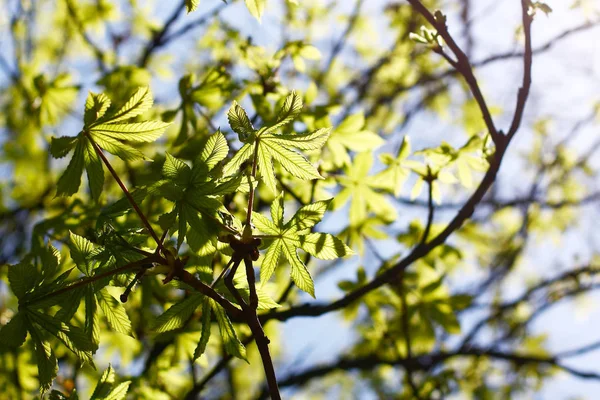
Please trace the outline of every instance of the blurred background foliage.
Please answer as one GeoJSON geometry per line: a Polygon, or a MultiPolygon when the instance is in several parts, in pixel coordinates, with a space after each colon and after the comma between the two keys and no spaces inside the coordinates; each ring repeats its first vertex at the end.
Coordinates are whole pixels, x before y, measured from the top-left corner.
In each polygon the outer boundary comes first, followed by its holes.
{"type": "MultiPolygon", "coordinates": [[[[73,198],[55,197],[57,180],[68,162],[49,156],[50,138],[79,133],[87,91],[102,92],[120,105],[140,86],[151,86],[156,98],[150,117],[174,123],[155,144],[135,144],[153,161],[133,160],[113,164],[131,189],[151,185],[160,175],[166,152],[193,161],[209,136],[220,128],[235,149],[241,145],[227,124],[226,113],[234,99],[246,109],[256,127],[273,121],[284,96],[295,89],[306,104],[293,129],[300,132],[333,127],[326,147],[308,153],[324,179],[306,184],[276,164],[277,177],[290,212],[304,204],[335,197],[321,227],[337,234],[359,255],[344,261],[323,262],[302,255],[316,281],[316,303],[291,286],[286,268],[278,270],[265,289],[289,312],[266,324],[284,398],[531,398],[535,392],[552,399],[596,394],[600,384],[597,294],[599,191],[600,50],[598,46],[600,7],[592,0],[546,1],[553,11],[539,7],[533,23],[533,86],[522,125],[503,162],[497,181],[477,206],[471,219],[445,242],[411,264],[397,279],[372,291],[327,317],[285,321],[303,313],[302,304],[325,304],[367,284],[422,242],[439,234],[476,189],[495,151],[479,108],[459,74],[433,48],[423,17],[404,1],[342,1],[308,0],[228,1],[2,0],[0,20],[0,201],[0,325],[7,325],[19,307],[7,282],[7,268],[52,243],[60,255],[59,271],[70,269],[69,230],[99,245],[112,238],[111,231],[126,232],[132,243],[152,247],[134,213],[108,217],[110,205],[123,197],[117,185],[106,180],[100,200],[94,202],[85,184],[73,198]]],[[[182,291],[147,276],[124,305],[131,321],[132,337],[113,331],[103,320],[95,369],[84,364],[59,341],[51,342],[60,367],[52,398],[89,397],[98,383],[134,399],[251,398],[266,396],[260,358],[253,344],[248,346],[248,363],[228,357],[219,341],[211,341],[205,355],[192,361],[201,326],[199,312],[178,330],[157,334],[149,328],[158,315],[182,298],[182,291]]],[[[447,14],[449,30],[471,62],[497,126],[510,125],[522,73],[523,41],[519,1],[422,1],[429,10],[441,9],[447,14]]],[[[22,348],[0,347],[0,399],[33,398],[39,387],[35,348],[30,338],[22,348]]],[[[147,193],[142,207],[156,227],[171,207],[159,194],[147,193]]],[[[210,260],[194,255],[190,264],[200,271],[222,270],[225,260],[219,255],[210,260]]],[[[226,208],[236,216],[244,215],[244,193],[226,197],[226,208]]],[[[257,209],[266,213],[275,194],[261,183],[257,209]]],[[[248,328],[235,325],[243,342],[249,337],[248,328]]],[[[118,298],[118,282],[109,290],[118,298]]]]}

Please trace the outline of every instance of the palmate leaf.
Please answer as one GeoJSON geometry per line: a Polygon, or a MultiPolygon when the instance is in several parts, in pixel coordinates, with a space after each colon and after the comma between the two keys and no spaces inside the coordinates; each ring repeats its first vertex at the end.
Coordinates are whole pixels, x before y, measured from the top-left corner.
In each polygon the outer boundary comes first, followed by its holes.
{"type": "Polygon", "coordinates": [[[96,248],[94,244],[85,238],[70,232],[70,240],[69,247],[71,251],[71,257],[81,272],[88,276],[91,276],[97,263],[93,258],[103,249],[99,248],[96,248]]]}
{"type": "Polygon", "coordinates": [[[104,182],[104,176],[102,163],[97,151],[96,145],[124,160],[129,161],[146,158],[140,151],[122,142],[124,141],[142,143],[153,142],[161,135],[169,124],[161,121],[126,122],[131,118],[135,118],[149,110],[153,103],[152,95],[148,87],[143,87],[138,89],[124,105],[114,113],[109,113],[111,102],[105,94],[95,94],[90,92],[86,101],[84,117],[84,127],[77,137],[68,137],[52,138],[51,153],[55,158],[62,158],[74,149],[73,155],[67,168],[57,182],[57,196],[71,196],[79,190],[83,169],[85,168],[92,198],[97,201],[101,194],[104,182]]]}
{"type": "Polygon", "coordinates": [[[152,327],[152,330],[157,333],[161,333],[170,331],[181,328],[187,323],[197,308],[202,304],[204,296],[198,293],[196,293],[176,303],[167,310],[156,319],[152,327]]]}
{"type": "Polygon", "coordinates": [[[260,174],[260,178],[273,193],[277,193],[275,172],[273,166],[273,161],[277,161],[288,173],[302,180],[323,179],[315,167],[300,153],[291,149],[308,150],[317,150],[323,147],[329,136],[330,132],[328,128],[320,129],[314,132],[299,134],[279,134],[275,133],[279,128],[292,122],[300,113],[302,109],[302,98],[293,90],[286,98],[280,111],[273,125],[254,131],[249,119],[243,109],[235,102],[228,113],[231,127],[239,136],[241,141],[246,143],[227,164],[222,172],[227,176],[238,172],[244,162],[252,158],[256,151],[258,168],[260,174]]]}
{"type": "Polygon", "coordinates": [[[332,132],[327,144],[327,148],[331,155],[332,169],[351,165],[351,159],[348,150],[359,152],[371,151],[383,145],[386,142],[377,134],[364,129],[365,119],[362,113],[347,116],[332,132]]]}
{"type": "Polygon", "coordinates": [[[94,294],[96,299],[105,316],[110,327],[114,331],[133,337],[133,333],[130,320],[122,303],[116,299],[104,288],[94,294]]]}
{"type": "Polygon", "coordinates": [[[375,185],[388,190],[392,192],[396,197],[400,195],[401,188],[408,177],[410,172],[409,168],[410,162],[405,160],[410,154],[411,149],[409,137],[405,136],[396,156],[386,153],[380,155],[380,161],[388,167],[380,172],[374,177],[375,185]]]}
{"type": "Polygon", "coordinates": [[[321,220],[331,201],[332,200],[320,201],[301,207],[287,223],[283,223],[284,206],[282,193],[272,202],[271,209],[272,221],[258,213],[253,213],[253,221],[257,229],[269,236],[264,240],[268,247],[261,266],[260,278],[262,286],[268,281],[277,267],[282,254],[290,264],[292,281],[302,290],[314,297],[314,283],[306,266],[298,256],[297,249],[299,248],[318,258],[329,260],[354,254],[352,250],[345,245],[342,241],[331,235],[323,233],[310,233],[311,229],[321,220]]]}
{"type": "Polygon", "coordinates": [[[184,238],[187,239],[187,243],[193,251],[200,255],[212,254],[216,249],[216,239],[219,232],[224,230],[231,234],[241,231],[241,225],[222,204],[218,196],[234,193],[242,183],[242,176],[220,178],[216,179],[211,175],[217,164],[225,158],[229,150],[225,137],[219,131],[210,137],[191,168],[186,162],[168,154],[164,163],[162,172],[166,179],[160,189],[161,193],[166,199],[175,203],[174,207],[168,217],[162,217],[165,229],[176,224],[178,233],[178,247],[182,245],[184,238]]]}
{"type": "Polygon", "coordinates": [[[345,175],[341,175],[336,178],[343,188],[334,199],[333,204],[334,209],[338,209],[351,199],[349,214],[350,226],[356,228],[363,224],[370,212],[374,212],[377,216],[388,222],[395,221],[397,213],[393,206],[383,194],[376,191],[375,189],[379,189],[380,184],[377,180],[369,178],[369,172],[373,163],[373,154],[370,152],[364,152],[356,155],[353,163],[345,168],[345,175]]]}

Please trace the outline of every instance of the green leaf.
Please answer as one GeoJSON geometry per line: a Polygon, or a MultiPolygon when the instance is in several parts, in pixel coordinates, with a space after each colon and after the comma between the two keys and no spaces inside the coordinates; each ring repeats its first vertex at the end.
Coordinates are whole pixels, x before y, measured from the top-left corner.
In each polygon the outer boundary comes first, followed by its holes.
{"type": "Polygon", "coordinates": [[[104,400],[124,400],[126,397],[131,381],[127,381],[121,383],[111,391],[109,395],[104,398],[104,400]]]}
{"type": "Polygon", "coordinates": [[[96,400],[105,399],[110,392],[114,384],[115,380],[115,373],[113,368],[111,364],[109,364],[108,368],[104,371],[101,377],[98,381],[94,390],[89,400],[96,400]]]}
{"type": "Polygon", "coordinates": [[[314,286],[314,282],[309,272],[304,264],[300,259],[297,254],[296,248],[290,242],[285,242],[283,248],[283,253],[291,266],[291,273],[290,275],[297,287],[309,294],[314,298],[315,297],[314,286]]]}
{"type": "Polygon", "coordinates": [[[119,141],[108,136],[96,133],[94,136],[94,140],[98,146],[112,154],[115,155],[125,161],[148,160],[148,158],[139,150],[126,144],[119,141]]]}
{"type": "Polygon", "coordinates": [[[254,144],[244,144],[244,146],[236,152],[234,156],[225,166],[223,170],[223,175],[227,176],[231,175],[240,171],[242,164],[246,161],[252,156],[254,148],[254,144]]]}
{"type": "Polygon", "coordinates": [[[57,359],[48,342],[41,340],[39,332],[32,332],[32,336],[35,344],[35,352],[38,369],[38,376],[41,392],[45,392],[51,388],[53,379],[57,376],[58,368],[57,359]]]}
{"type": "Polygon", "coordinates": [[[81,177],[85,163],[84,150],[85,145],[83,140],[79,138],[73,155],[66,169],[57,182],[57,191],[56,196],[70,196],[78,191],[81,181],[81,177]]]}
{"type": "Polygon", "coordinates": [[[302,155],[296,152],[289,150],[278,144],[268,140],[265,140],[260,142],[263,148],[265,148],[268,155],[281,164],[289,173],[298,178],[304,180],[323,179],[315,167],[302,155]]]}
{"type": "Polygon", "coordinates": [[[91,276],[93,271],[95,262],[93,261],[93,257],[99,253],[95,248],[94,244],[85,238],[69,231],[70,239],[69,247],[71,251],[71,257],[81,272],[88,276],[91,276]]]}
{"type": "Polygon", "coordinates": [[[338,193],[333,202],[333,208],[337,209],[344,205],[348,199],[351,199],[349,214],[350,227],[354,229],[364,224],[370,211],[374,212],[378,217],[387,222],[392,222],[396,220],[397,213],[395,208],[384,195],[375,190],[379,188],[380,182],[372,177],[369,176],[369,172],[373,163],[373,154],[370,152],[356,154],[354,162],[345,168],[345,175],[341,175],[337,176],[337,180],[344,188],[338,193]]]}
{"type": "Polygon", "coordinates": [[[250,140],[254,140],[255,130],[250,120],[247,115],[246,111],[235,101],[234,101],[227,114],[229,124],[233,131],[237,133],[241,142],[247,142],[250,140]]]}
{"type": "Polygon", "coordinates": [[[86,100],[84,116],[84,120],[85,126],[88,126],[99,119],[102,118],[110,106],[111,102],[109,98],[104,94],[97,94],[89,92],[86,100]]]}
{"type": "Polygon", "coordinates": [[[300,248],[318,258],[329,260],[354,254],[342,241],[329,234],[319,233],[310,233],[310,229],[316,225],[323,217],[329,205],[331,200],[320,201],[301,207],[287,223],[283,222],[284,211],[283,194],[281,194],[271,203],[271,211],[272,221],[259,213],[253,213],[253,223],[257,229],[269,236],[263,239],[267,245],[266,253],[262,261],[260,273],[261,287],[267,282],[278,266],[282,253],[291,265],[291,275],[292,279],[300,289],[305,291],[314,297],[314,283],[307,268],[297,255],[297,249],[300,248]]]}
{"type": "Polygon", "coordinates": [[[130,321],[125,308],[121,302],[116,299],[104,288],[97,292],[96,293],[96,298],[106,318],[109,325],[113,331],[121,333],[133,337],[133,332],[130,321]]]}
{"type": "Polygon", "coordinates": [[[189,182],[191,175],[191,168],[184,162],[174,157],[167,152],[165,162],[162,169],[163,176],[173,181],[177,184],[181,185],[185,185],[189,182]]]}
{"type": "Polygon", "coordinates": [[[110,363],[108,368],[98,382],[96,387],[90,399],[91,400],[125,400],[131,381],[122,382],[113,389],[115,378],[115,374],[110,363]]]}
{"type": "Polygon", "coordinates": [[[91,341],[95,347],[98,347],[100,339],[100,323],[98,313],[97,311],[98,305],[96,298],[94,294],[94,289],[93,285],[88,285],[90,286],[85,287],[86,294],[85,295],[85,319],[84,330],[88,335],[91,341]]]}
{"type": "Polygon", "coordinates": [[[35,286],[38,275],[37,269],[33,265],[23,262],[18,264],[8,266],[8,277],[11,289],[17,298],[21,298],[35,286]]]}
{"type": "Polygon", "coordinates": [[[266,151],[265,146],[258,146],[257,159],[258,170],[260,174],[260,178],[271,192],[275,193],[277,190],[277,182],[271,157],[267,150],[266,151]]]}
{"type": "Polygon", "coordinates": [[[185,0],[185,4],[187,13],[191,13],[191,12],[195,11],[198,6],[199,2],[199,0],[185,0]]]}
{"type": "Polygon", "coordinates": [[[200,340],[194,352],[193,360],[198,359],[205,352],[207,344],[209,340],[211,332],[211,316],[212,316],[210,299],[208,297],[204,297],[202,301],[202,315],[201,324],[202,324],[200,340]]]}
{"type": "Polygon", "coordinates": [[[229,147],[226,139],[219,129],[217,132],[209,137],[206,144],[203,149],[200,158],[207,166],[209,171],[217,164],[221,161],[225,159],[229,151],[229,147]]]}
{"type": "Polygon", "coordinates": [[[84,161],[92,198],[96,201],[98,201],[104,185],[104,175],[102,162],[99,157],[90,141],[85,139],[85,144],[84,161]]]}
{"type": "Polygon", "coordinates": [[[4,326],[0,330],[0,344],[4,345],[9,347],[16,348],[20,347],[25,342],[27,334],[27,323],[26,318],[23,313],[19,312],[11,318],[11,320],[4,326]]]}
{"type": "Polygon", "coordinates": [[[303,250],[317,258],[325,260],[331,260],[351,255],[355,253],[339,239],[330,234],[322,233],[313,233],[300,237],[300,246],[303,250]]]}
{"type": "Polygon", "coordinates": [[[331,153],[333,166],[338,168],[351,165],[351,160],[347,150],[357,152],[366,152],[371,151],[383,145],[386,142],[377,134],[364,129],[365,119],[363,113],[358,113],[350,116],[343,120],[338,127],[333,130],[327,143],[327,148],[331,153]]]}
{"type": "Polygon", "coordinates": [[[92,353],[98,348],[94,344],[82,329],[59,320],[35,310],[27,309],[28,317],[40,327],[55,336],[83,361],[93,364],[92,353]]]}
{"type": "Polygon", "coordinates": [[[210,302],[218,324],[224,347],[227,353],[240,359],[247,360],[246,355],[246,349],[239,339],[229,318],[224,310],[214,300],[210,299],[210,302]]]}
{"type": "Polygon", "coordinates": [[[63,136],[58,138],[52,137],[51,139],[50,154],[55,158],[63,158],[75,147],[78,137],[63,136]]]}
{"type": "Polygon", "coordinates": [[[269,141],[285,146],[294,147],[301,150],[317,150],[323,147],[327,141],[331,133],[331,128],[322,128],[312,132],[301,134],[273,134],[261,135],[261,139],[269,139],[269,141]]]}
{"type": "Polygon", "coordinates": [[[333,199],[327,199],[329,200],[320,201],[301,207],[285,226],[286,230],[290,231],[291,230],[296,231],[300,234],[313,227],[322,219],[332,200],[333,199]]]}
{"type": "Polygon", "coordinates": [[[246,6],[253,17],[254,16],[260,23],[262,15],[264,11],[266,0],[245,0],[246,6]]]}
{"type": "Polygon", "coordinates": [[[282,107],[277,117],[275,124],[269,127],[262,132],[262,134],[273,132],[279,128],[288,124],[291,122],[301,113],[303,105],[301,96],[294,91],[292,91],[286,98],[282,107]]]}
{"type": "Polygon", "coordinates": [[[200,294],[194,294],[176,303],[156,319],[152,326],[152,330],[157,333],[160,333],[170,331],[181,328],[185,325],[194,313],[195,311],[202,303],[204,296],[200,294]]]}
{"type": "Polygon", "coordinates": [[[124,106],[123,106],[115,113],[107,118],[104,122],[107,123],[113,123],[124,120],[133,118],[146,112],[152,107],[153,103],[152,95],[149,87],[139,87],[136,91],[129,99],[124,106]]]}
{"type": "Polygon", "coordinates": [[[170,124],[170,123],[159,121],[143,121],[145,122],[129,123],[106,123],[95,125],[89,130],[90,134],[94,137],[99,134],[115,139],[136,142],[152,142],[159,138],[165,130],[170,124]]]}
{"type": "Polygon", "coordinates": [[[268,248],[260,268],[260,276],[261,286],[263,286],[270,278],[279,264],[279,260],[281,256],[283,250],[284,242],[282,239],[275,239],[268,248]]]}

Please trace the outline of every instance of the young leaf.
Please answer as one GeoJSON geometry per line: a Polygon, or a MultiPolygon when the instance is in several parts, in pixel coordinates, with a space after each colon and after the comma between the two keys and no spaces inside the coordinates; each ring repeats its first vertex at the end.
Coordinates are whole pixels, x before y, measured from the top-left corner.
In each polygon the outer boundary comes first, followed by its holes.
{"type": "Polygon", "coordinates": [[[100,399],[104,399],[110,392],[115,381],[115,373],[113,368],[111,364],[109,364],[108,368],[104,371],[101,377],[98,381],[94,390],[90,398],[90,400],[100,399]]]}
{"type": "Polygon", "coordinates": [[[369,211],[373,211],[376,215],[380,217],[385,221],[393,222],[396,218],[397,212],[384,195],[374,190],[379,188],[377,180],[369,178],[369,174],[373,161],[373,155],[369,152],[366,152],[357,154],[352,164],[345,168],[346,174],[338,177],[337,180],[344,188],[339,192],[334,201],[334,209],[338,209],[343,205],[351,198],[349,217],[351,227],[357,227],[363,223],[366,219],[369,211]]]}
{"type": "Polygon", "coordinates": [[[27,309],[28,318],[40,327],[56,337],[63,343],[84,362],[93,363],[92,354],[97,348],[82,329],[64,322],[58,320],[50,316],[35,310],[27,309]]]}
{"type": "Polygon", "coordinates": [[[359,152],[371,151],[386,143],[380,136],[373,132],[364,129],[365,119],[363,113],[358,113],[350,116],[343,120],[333,131],[327,143],[327,148],[331,154],[333,167],[338,168],[351,165],[351,160],[347,150],[359,152]]]}
{"type": "Polygon", "coordinates": [[[292,91],[286,98],[274,124],[266,129],[261,133],[265,134],[273,132],[279,128],[288,124],[294,120],[298,116],[302,110],[303,105],[301,96],[294,91],[292,91]]]}
{"type": "Polygon", "coordinates": [[[11,289],[16,296],[20,299],[35,286],[38,273],[36,268],[30,264],[23,262],[18,264],[8,266],[8,277],[11,289]]]}
{"type": "Polygon", "coordinates": [[[115,381],[115,372],[110,363],[108,367],[104,372],[102,376],[99,380],[89,400],[124,400],[131,382],[127,381],[120,384],[113,388],[115,381]]]}
{"type": "MultiPolygon", "coordinates": [[[[229,175],[236,173],[244,162],[252,157],[255,152],[261,179],[272,192],[276,194],[276,179],[273,167],[273,160],[277,162],[292,175],[302,180],[322,179],[322,177],[314,166],[301,154],[291,149],[292,148],[303,150],[318,150],[325,144],[330,133],[330,129],[320,129],[312,133],[298,134],[274,134],[278,128],[289,123],[298,116],[302,108],[301,97],[293,91],[286,98],[274,125],[261,129],[255,134],[249,136],[247,142],[235,155],[224,168],[223,173],[229,175]]],[[[234,130],[243,132],[240,127],[244,125],[239,121],[247,119],[242,109],[235,102],[230,111],[230,124],[234,130]],[[242,117],[232,119],[232,116],[238,117],[238,112],[232,112],[233,109],[243,112],[242,117]]]]}
{"type": "Polygon", "coordinates": [[[209,171],[211,170],[220,162],[226,157],[229,151],[229,147],[226,139],[219,129],[217,132],[209,137],[206,144],[201,153],[199,157],[207,166],[209,171]]]}
{"type": "Polygon", "coordinates": [[[146,122],[132,123],[105,123],[92,126],[89,130],[92,137],[100,136],[101,138],[106,137],[121,140],[136,142],[152,142],[159,138],[170,124],[162,121],[144,121],[146,122]]]}
{"type": "Polygon", "coordinates": [[[296,213],[287,223],[283,224],[283,194],[281,194],[272,202],[271,209],[272,221],[258,213],[253,213],[253,222],[258,229],[270,237],[264,240],[268,246],[261,268],[261,284],[266,283],[269,279],[278,265],[281,254],[287,259],[291,266],[291,277],[299,288],[314,296],[314,285],[311,277],[306,267],[297,254],[297,249],[300,248],[321,259],[333,259],[353,254],[352,250],[345,245],[342,241],[330,235],[322,233],[309,233],[311,228],[315,226],[322,218],[331,200],[316,202],[300,208],[296,213]]]}
{"type": "Polygon", "coordinates": [[[200,294],[194,294],[175,304],[157,318],[152,327],[153,332],[160,333],[170,331],[181,328],[186,324],[195,311],[202,303],[204,296],[200,294]]]}
{"type": "Polygon", "coordinates": [[[32,337],[34,342],[35,348],[36,361],[38,366],[38,376],[41,392],[43,393],[51,388],[53,379],[56,377],[58,370],[58,365],[56,357],[48,342],[42,340],[39,332],[34,330],[32,333],[32,337]]]}
{"type": "Polygon", "coordinates": [[[247,115],[245,111],[235,100],[229,110],[227,115],[230,126],[234,132],[236,132],[239,136],[240,141],[244,142],[244,143],[254,139],[255,130],[250,120],[247,115]]]}
{"type": "Polygon", "coordinates": [[[77,137],[63,136],[58,138],[52,137],[51,142],[50,150],[51,154],[54,158],[61,158],[66,156],[73,148],[77,142],[77,137]]]}
{"type": "Polygon", "coordinates": [[[104,288],[95,293],[96,299],[106,318],[108,323],[112,330],[133,337],[133,333],[130,320],[124,306],[116,299],[104,288]]]}
{"type": "Polygon", "coordinates": [[[80,135],[77,140],[74,153],[66,169],[57,182],[57,191],[56,196],[70,196],[78,191],[81,181],[81,175],[83,171],[85,163],[84,148],[85,144],[80,135]]]}
{"type": "Polygon", "coordinates": [[[104,94],[96,94],[89,92],[86,100],[84,116],[84,122],[86,126],[90,125],[97,120],[103,117],[106,112],[110,106],[111,102],[109,98],[104,94]]]}
{"type": "Polygon", "coordinates": [[[112,115],[108,116],[104,123],[113,123],[128,119],[130,119],[142,114],[150,109],[153,104],[153,98],[149,87],[139,87],[136,91],[129,99],[124,106],[121,107],[117,112],[112,115]]]}
{"type": "Polygon", "coordinates": [[[0,344],[13,348],[18,348],[25,342],[27,334],[27,323],[26,318],[24,314],[19,312],[11,318],[11,320],[4,326],[0,330],[0,344]]]}
{"type": "Polygon", "coordinates": [[[71,251],[71,256],[80,271],[86,275],[91,276],[96,263],[92,258],[99,253],[99,249],[95,249],[95,245],[85,238],[70,232],[70,240],[69,247],[71,251]]]}
{"type": "Polygon", "coordinates": [[[202,315],[201,324],[202,324],[200,340],[194,352],[193,360],[197,359],[205,352],[207,344],[209,340],[211,332],[211,316],[212,316],[210,299],[208,297],[204,297],[202,301],[202,315]]]}
{"type": "Polygon", "coordinates": [[[231,322],[224,309],[213,300],[209,299],[218,324],[220,332],[226,352],[231,355],[241,359],[247,360],[246,355],[246,349],[239,339],[231,322]]]}
{"type": "Polygon", "coordinates": [[[92,144],[87,139],[85,143],[84,162],[92,198],[96,201],[98,201],[104,185],[104,175],[102,163],[92,144]]]}
{"type": "Polygon", "coordinates": [[[121,383],[110,392],[109,395],[104,398],[104,400],[125,400],[131,381],[127,381],[121,383]]]}
{"type": "Polygon", "coordinates": [[[394,193],[394,196],[399,196],[403,184],[409,176],[408,164],[405,160],[410,154],[410,144],[409,137],[405,136],[396,157],[386,153],[380,155],[380,161],[388,166],[386,169],[377,174],[374,178],[375,182],[375,186],[389,190],[394,193]]]}

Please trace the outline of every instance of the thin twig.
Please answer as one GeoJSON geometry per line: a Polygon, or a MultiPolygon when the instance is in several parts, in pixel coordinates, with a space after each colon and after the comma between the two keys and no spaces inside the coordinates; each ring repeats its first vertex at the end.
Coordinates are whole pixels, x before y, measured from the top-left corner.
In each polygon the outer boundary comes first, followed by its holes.
{"type": "Polygon", "coordinates": [[[172,14],[166,21],[162,27],[159,31],[155,32],[152,38],[147,44],[144,49],[142,54],[138,62],[138,66],[142,67],[146,67],[153,53],[159,48],[164,45],[163,39],[172,25],[174,24],[181,15],[185,9],[186,0],[182,0],[176,7],[172,14]]]}
{"type": "Polygon", "coordinates": [[[463,76],[473,95],[478,105],[481,112],[487,128],[495,144],[498,145],[502,139],[500,134],[496,128],[487,105],[476,78],[473,73],[472,67],[468,58],[451,36],[446,25],[445,21],[438,20],[434,16],[419,0],[407,0],[437,31],[456,57],[456,62],[452,64],[459,73],[463,76]]]}

